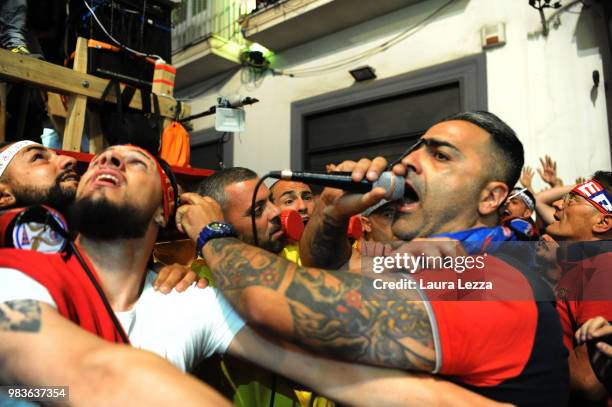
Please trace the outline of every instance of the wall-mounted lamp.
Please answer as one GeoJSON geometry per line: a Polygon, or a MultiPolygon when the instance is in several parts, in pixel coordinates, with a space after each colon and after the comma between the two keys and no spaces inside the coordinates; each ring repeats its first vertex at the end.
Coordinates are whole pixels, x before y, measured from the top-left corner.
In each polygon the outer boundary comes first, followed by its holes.
{"type": "Polygon", "coordinates": [[[367,80],[374,79],[377,77],[373,68],[369,66],[365,66],[363,67],[357,68],[350,71],[349,72],[356,82],[366,81],[367,80]]]}

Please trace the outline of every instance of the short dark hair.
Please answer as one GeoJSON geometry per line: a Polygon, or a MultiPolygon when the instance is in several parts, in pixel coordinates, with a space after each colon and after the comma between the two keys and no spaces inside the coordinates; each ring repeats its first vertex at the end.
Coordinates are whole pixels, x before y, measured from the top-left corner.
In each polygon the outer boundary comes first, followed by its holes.
{"type": "Polygon", "coordinates": [[[524,193],[531,199],[534,204],[534,207],[537,202],[535,197],[532,193],[532,192],[527,189],[522,193],[524,193]]]}
{"type": "Polygon", "coordinates": [[[607,193],[612,195],[612,172],[608,171],[596,171],[593,176],[592,179],[596,181],[605,189],[607,193]]]}
{"type": "Polygon", "coordinates": [[[491,139],[494,150],[490,162],[492,163],[489,175],[493,178],[504,182],[509,188],[515,185],[519,179],[521,170],[524,164],[524,150],[521,142],[512,128],[494,114],[486,111],[469,111],[455,114],[442,120],[442,122],[454,120],[460,120],[469,122],[481,128],[491,135],[491,139]]]}
{"type": "Polygon", "coordinates": [[[240,167],[234,167],[219,171],[201,181],[198,187],[198,193],[203,196],[209,196],[219,203],[223,210],[227,202],[227,196],[225,192],[225,187],[235,183],[241,182],[257,178],[258,174],[248,168],[240,167]]]}

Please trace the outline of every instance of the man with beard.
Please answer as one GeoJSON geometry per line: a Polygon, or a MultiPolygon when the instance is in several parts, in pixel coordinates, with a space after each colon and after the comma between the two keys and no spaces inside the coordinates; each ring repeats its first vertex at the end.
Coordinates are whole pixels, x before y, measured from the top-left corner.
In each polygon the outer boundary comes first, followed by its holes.
{"type": "Polygon", "coordinates": [[[64,213],[74,198],[79,179],[76,169],[76,159],[65,155],[60,155],[49,149],[37,143],[25,140],[0,147],[0,209],[7,209],[38,204],[46,204],[64,213]]]}
{"type": "MultiPolygon", "coordinates": [[[[278,180],[270,186],[270,200],[282,211],[292,210],[297,212],[306,226],[314,210],[315,203],[311,189],[309,185],[298,181],[278,180]]],[[[301,258],[299,250],[299,242],[288,238],[288,243],[283,249],[281,256],[286,259],[301,265],[301,258]]]]}
{"type": "MultiPolygon", "coordinates": [[[[259,178],[255,172],[246,168],[234,167],[219,171],[203,180],[198,187],[199,195],[212,197],[220,203],[224,218],[236,231],[241,240],[250,244],[255,244],[252,225],[251,214],[255,217],[258,238],[257,245],[266,250],[294,262],[300,262],[296,244],[289,242],[281,230],[279,198],[286,209],[297,210],[301,215],[305,223],[309,216],[307,205],[312,210],[312,193],[307,185],[299,182],[279,181],[268,189],[265,184],[260,186],[256,200],[255,211],[251,209],[252,197],[259,178]],[[276,192],[278,199],[272,199],[276,192]]],[[[227,358],[222,361],[222,369],[234,382],[238,376],[250,384],[237,391],[240,398],[249,401],[254,394],[264,400],[274,397],[275,401],[281,403],[293,402],[284,398],[285,394],[273,394],[270,383],[275,382],[277,387],[290,389],[291,386],[264,369],[260,369],[242,361],[231,358],[227,358]]],[[[301,405],[309,405],[312,399],[319,406],[325,406],[322,398],[313,396],[310,392],[295,390],[295,396],[291,394],[291,399],[298,398],[301,405]]],[[[201,275],[210,275],[210,270],[200,268],[201,275]]]]}
{"type": "MultiPolygon", "coordinates": [[[[162,359],[152,354],[122,345],[129,342],[108,306],[108,300],[100,290],[100,282],[88,261],[83,259],[76,250],[71,256],[44,254],[26,250],[2,249],[0,256],[0,357],[3,361],[0,371],[0,384],[12,385],[56,386],[60,384],[69,386],[67,396],[74,405],[130,405],[134,403],[163,406],[172,403],[179,397],[195,407],[204,399],[212,405],[229,405],[218,394],[184,374],[162,359]],[[161,382],[170,387],[161,389],[157,384],[161,382]],[[85,268],[91,273],[86,276],[85,268]]],[[[23,142],[14,144],[3,151],[1,164],[4,177],[15,177],[19,173],[19,183],[35,175],[41,178],[35,181],[48,181],[47,186],[68,184],[73,195],[76,188],[76,179],[63,180],[61,173],[69,168],[74,161],[57,155],[35,143],[23,142]],[[8,164],[13,164],[7,175],[8,164]]],[[[29,197],[43,200],[45,189],[30,189],[29,197]]],[[[11,193],[9,197],[14,202],[19,194],[11,193]]],[[[29,188],[20,184],[16,190],[22,191],[29,188]]]]}
{"type": "Polygon", "coordinates": [[[314,208],[314,198],[310,186],[304,183],[297,181],[283,180],[279,180],[270,186],[270,200],[282,210],[291,209],[299,213],[305,225],[312,215],[314,208]]]}
{"type": "MultiPolygon", "coordinates": [[[[42,204],[52,207],[66,216],[75,196],[78,183],[80,178],[76,170],[76,160],[72,157],[60,154],[40,144],[26,140],[0,146],[0,210],[42,204]]],[[[172,264],[161,268],[158,273],[165,283],[159,286],[162,292],[169,292],[172,286],[181,291],[196,281],[199,287],[205,287],[205,279],[199,279],[193,271],[177,264],[172,264]]]]}
{"type": "Polygon", "coordinates": [[[588,401],[600,400],[610,396],[594,374],[590,364],[586,345],[577,343],[574,334],[586,321],[597,316],[603,316],[608,321],[612,320],[612,285],[610,281],[610,267],[612,260],[612,174],[608,171],[597,171],[592,179],[577,185],[563,198],[552,203],[555,209],[554,220],[545,230],[559,245],[557,252],[557,262],[560,269],[560,275],[557,287],[557,308],[559,312],[564,335],[564,342],[569,352],[570,379],[573,392],[571,401],[577,405],[583,405],[588,401]]]}
{"type": "MultiPolygon", "coordinates": [[[[150,354],[105,344],[90,333],[111,341],[127,343],[126,330],[132,345],[161,354],[182,368],[188,368],[214,351],[227,351],[274,370],[350,404],[361,404],[367,395],[372,405],[419,403],[447,397],[433,392],[431,384],[395,370],[345,364],[281,348],[257,335],[240,320],[212,288],[163,295],[152,290],[152,277],[145,267],[158,231],[171,220],[174,201],[171,177],[153,157],[135,146],[114,146],[93,158],[79,185],[71,217],[78,232],[78,246],[70,256],[4,249],[0,253],[0,331],[0,357],[5,361],[0,368],[2,383],[49,384],[64,383],[71,386],[71,400],[81,404],[89,403],[167,405],[180,399],[182,405],[217,401],[205,388],[185,376],[182,384],[177,372],[150,354]],[[139,358],[148,363],[145,373],[137,366],[123,367],[123,359],[138,365],[139,358]],[[400,381],[411,388],[404,392],[391,391],[400,381]],[[104,382],[104,370],[110,371],[112,381],[104,382]],[[94,345],[105,349],[99,356],[94,345]],[[137,391],[133,390],[135,381],[142,385],[137,391]],[[85,329],[77,329],[69,320],[85,329]],[[132,375],[126,378],[120,369],[132,375]],[[89,391],[93,392],[91,400],[87,398],[89,391]]],[[[484,400],[443,382],[442,387],[457,392],[471,403],[484,400]]],[[[195,205],[213,200],[187,193],[182,199],[195,205]]]]}
{"type": "Polygon", "coordinates": [[[281,210],[269,200],[270,191],[264,184],[259,188],[254,208],[251,207],[252,195],[259,178],[255,172],[249,169],[241,167],[234,167],[219,171],[203,180],[198,189],[199,195],[211,197],[220,204],[226,221],[233,226],[241,240],[250,244],[255,244],[252,226],[251,216],[252,212],[256,219],[256,228],[259,247],[272,253],[280,253],[287,244],[287,240],[282,231],[279,215],[281,210]]]}
{"type": "MultiPolygon", "coordinates": [[[[558,316],[550,303],[534,301],[540,283],[515,265],[494,256],[483,256],[487,280],[500,285],[496,290],[459,292],[451,287],[430,301],[432,295],[424,290],[396,289],[376,289],[376,280],[366,275],[299,267],[229,237],[211,239],[201,238],[209,222],[223,220],[223,215],[215,203],[204,202],[180,208],[179,219],[190,219],[182,226],[194,240],[200,236],[199,247],[221,290],[247,320],[292,340],[340,358],[378,365],[445,374],[464,386],[497,400],[523,405],[564,405],[567,395],[567,370],[558,316]]],[[[518,178],[523,162],[523,147],[512,129],[493,114],[486,112],[467,112],[448,118],[431,127],[414,147],[408,150],[393,168],[393,172],[406,178],[406,197],[399,204],[392,228],[394,235],[405,241],[435,236],[459,240],[469,254],[481,254],[494,242],[510,238],[497,225],[499,208],[518,178]]],[[[330,204],[318,221],[322,231],[312,240],[333,258],[338,257],[337,242],[345,233],[348,218],[381,200],[385,193],[380,187],[364,195],[347,194],[330,204]]],[[[379,157],[372,161],[365,159],[351,165],[355,182],[366,177],[373,182],[387,166],[386,159],[379,157]]],[[[424,247],[422,241],[403,245],[402,252],[417,255],[424,247]]],[[[460,278],[473,278],[479,274],[469,269],[460,278]]],[[[436,278],[425,270],[414,278],[436,278]]]]}

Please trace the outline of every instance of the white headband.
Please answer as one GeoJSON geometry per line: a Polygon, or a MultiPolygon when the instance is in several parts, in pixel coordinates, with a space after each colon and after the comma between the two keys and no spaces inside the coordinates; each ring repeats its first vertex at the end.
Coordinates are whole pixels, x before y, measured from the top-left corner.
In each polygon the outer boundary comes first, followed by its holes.
{"type": "Polygon", "coordinates": [[[25,147],[30,145],[34,145],[39,144],[29,140],[23,140],[10,145],[4,150],[0,154],[0,178],[16,154],[25,147]]]}
{"type": "Polygon", "coordinates": [[[516,192],[510,195],[507,199],[509,200],[513,198],[518,197],[523,201],[530,210],[535,210],[535,202],[524,192],[528,190],[526,188],[515,188],[516,192]]]}

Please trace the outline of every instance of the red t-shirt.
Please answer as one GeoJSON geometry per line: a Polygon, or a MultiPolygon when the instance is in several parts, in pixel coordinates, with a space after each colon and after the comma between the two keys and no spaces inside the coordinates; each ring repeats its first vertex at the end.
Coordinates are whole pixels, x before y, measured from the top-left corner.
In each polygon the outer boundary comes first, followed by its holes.
{"type": "MultiPolygon", "coordinates": [[[[58,313],[77,324],[84,329],[102,338],[112,342],[123,343],[119,332],[120,326],[115,325],[100,296],[92,282],[77,259],[75,255],[67,256],[63,254],[47,254],[29,250],[9,249],[0,249],[0,267],[16,269],[31,277],[47,289],[57,307],[58,313]]],[[[99,281],[92,266],[88,264],[94,278],[99,281]]]]}
{"type": "Polygon", "coordinates": [[[435,270],[426,270],[413,277],[427,281],[423,285],[433,281],[455,282],[453,289],[421,290],[430,302],[433,313],[432,324],[438,359],[438,372],[461,385],[496,400],[521,405],[562,405],[566,402],[569,385],[567,361],[567,353],[562,343],[562,333],[554,303],[550,301],[552,294],[548,288],[548,301],[543,301],[533,293],[544,288],[544,283],[536,276],[518,269],[521,265],[507,256],[503,259],[488,254],[481,269],[470,268],[459,274],[452,271],[441,273],[435,270]],[[478,289],[469,288],[469,283],[475,284],[478,289]]]}
{"type": "Polygon", "coordinates": [[[589,254],[581,252],[582,253],[560,262],[562,270],[557,287],[557,308],[559,312],[564,335],[564,343],[568,350],[573,349],[575,331],[589,319],[598,316],[603,316],[607,321],[612,321],[612,252],[602,252],[589,254]]]}
{"type": "MultiPolygon", "coordinates": [[[[485,268],[481,270],[471,269],[459,274],[451,271],[441,274],[437,271],[431,271],[447,281],[452,279],[456,282],[454,292],[456,296],[453,300],[431,301],[439,336],[441,360],[440,373],[456,377],[460,382],[476,386],[493,386],[520,374],[529,359],[534,341],[538,317],[538,313],[531,286],[523,274],[496,257],[487,256],[485,268]],[[467,284],[479,281],[491,282],[492,289],[466,289],[467,284]]],[[[426,276],[428,270],[419,274],[426,276]]]]}

